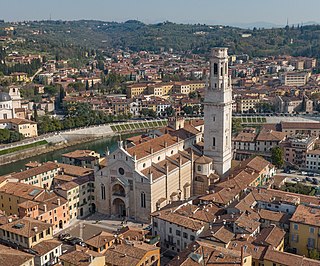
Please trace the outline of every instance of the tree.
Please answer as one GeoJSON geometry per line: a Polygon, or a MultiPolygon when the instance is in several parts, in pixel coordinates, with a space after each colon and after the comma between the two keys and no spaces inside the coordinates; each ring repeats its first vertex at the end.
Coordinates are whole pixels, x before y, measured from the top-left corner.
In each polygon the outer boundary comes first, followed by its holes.
{"type": "Polygon", "coordinates": [[[46,93],[50,96],[55,96],[57,95],[59,90],[58,89],[57,87],[53,86],[46,86],[44,89],[45,93],[46,93]]]}
{"type": "Polygon", "coordinates": [[[198,92],[196,91],[191,92],[189,93],[189,97],[190,99],[194,99],[198,97],[198,92]]]}
{"type": "Polygon", "coordinates": [[[10,131],[7,129],[0,129],[0,143],[7,143],[10,137],[10,131]]]}
{"type": "Polygon", "coordinates": [[[174,110],[172,106],[170,106],[166,108],[165,108],[164,112],[165,110],[165,115],[170,117],[171,116],[175,115],[174,114],[174,110]]]}
{"type": "Polygon", "coordinates": [[[318,260],[320,259],[320,253],[315,249],[311,249],[313,250],[309,250],[309,258],[313,259],[318,260]]]}
{"type": "Polygon", "coordinates": [[[271,150],[271,158],[272,162],[277,168],[281,168],[284,164],[283,154],[283,150],[279,147],[273,147],[271,150]]]}
{"type": "Polygon", "coordinates": [[[189,115],[193,114],[193,107],[191,106],[187,106],[187,105],[183,107],[183,110],[185,114],[189,115]]]}
{"type": "Polygon", "coordinates": [[[85,85],[85,90],[88,91],[89,89],[89,83],[87,79],[85,85]]]}
{"type": "Polygon", "coordinates": [[[33,114],[33,119],[36,123],[38,120],[38,118],[37,107],[35,103],[33,106],[34,113],[33,114]]]}
{"type": "Polygon", "coordinates": [[[232,121],[232,129],[233,133],[237,133],[236,134],[240,132],[243,129],[242,124],[241,118],[233,118],[232,121]]]}

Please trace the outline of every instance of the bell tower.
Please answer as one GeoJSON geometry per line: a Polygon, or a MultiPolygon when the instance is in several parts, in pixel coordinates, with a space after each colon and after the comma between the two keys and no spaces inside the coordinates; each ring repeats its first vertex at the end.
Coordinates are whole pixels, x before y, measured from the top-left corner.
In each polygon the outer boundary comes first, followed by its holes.
{"type": "Polygon", "coordinates": [[[232,134],[232,94],[231,79],[228,75],[228,57],[227,48],[214,48],[211,53],[210,64],[210,79],[205,91],[204,108],[204,154],[207,156],[212,158],[216,172],[221,178],[227,175],[231,167],[232,153],[231,132],[232,134]]]}

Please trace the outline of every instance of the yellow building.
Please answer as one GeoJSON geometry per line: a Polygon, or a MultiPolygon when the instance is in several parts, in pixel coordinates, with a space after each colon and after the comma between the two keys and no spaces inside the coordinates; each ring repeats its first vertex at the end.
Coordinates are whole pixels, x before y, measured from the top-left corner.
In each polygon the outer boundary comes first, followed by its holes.
{"type": "Polygon", "coordinates": [[[33,219],[34,218],[25,217],[16,221],[0,226],[0,237],[4,240],[13,242],[23,247],[27,248],[31,248],[36,245],[45,240],[52,239],[53,231],[52,224],[47,223],[33,219]]]}
{"type": "Polygon", "coordinates": [[[147,84],[145,83],[139,83],[135,84],[128,86],[127,91],[127,98],[133,98],[139,96],[147,91],[147,84]]]}
{"type": "Polygon", "coordinates": [[[320,265],[320,261],[307,258],[305,256],[301,256],[289,253],[283,252],[276,250],[275,250],[270,247],[265,253],[264,257],[263,264],[251,264],[254,266],[262,265],[265,266],[311,266],[318,266],[320,265]]]}
{"type": "Polygon", "coordinates": [[[0,128],[5,128],[7,129],[16,131],[20,133],[25,137],[27,138],[36,137],[38,136],[37,129],[37,123],[33,121],[25,119],[15,118],[11,118],[13,119],[1,119],[0,122],[0,128]]]}
{"type": "Polygon", "coordinates": [[[11,75],[10,75],[13,79],[13,81],[20,82],[28,82],[31,80],[28,77],[27,73],[19,72],[14,72],[16,73],[11,73],[11,75]]]}
{"type": "Polygon", "coordinates": [[[320,210],[319,208],[302,205],[299,205],[290,220],[290,234],[289,243],[291,248],[295,249],[296,253],[300,255],[308,256],[310,255],[310,251],[315,250],[320,251],[320,218],[319,220],[320,214],[320,210]]]}
{"type": "Polygon", "coordinates": [[[161,83],[163,94],[163,95],[167,95],[172,93],[172,90],[174,86],[174,83],[170,82],[168,83],[161,83]]]}

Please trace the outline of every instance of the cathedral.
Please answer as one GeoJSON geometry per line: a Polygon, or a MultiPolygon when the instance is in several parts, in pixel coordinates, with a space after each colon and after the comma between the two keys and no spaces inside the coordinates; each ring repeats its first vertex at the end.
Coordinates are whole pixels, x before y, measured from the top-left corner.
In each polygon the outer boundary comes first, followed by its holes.
{"type": "Polygon", "coordinates": [[[231,166],[232,153],[231,136],[232,112],[232,95],[231,80],[228,74],[228,59],[227,48],[216,48],[212,50],[210,62],[210,79],[205,92],[204,109],[205,113],[204,120],[194,120],[186,121],[182,118],[170,118],[167,127],[157,130],[148,135],[144,135],[131,138],[125,142],[119,141],[117,149],[112,154],[107,153],[105,166],[95,173],[96,201],[97,211],[115,218],[131,219],[143,222],[149,222],[151,213],[175,201],[186,200],[194,196],[202,195],[209,191],[211,186],[229,173],[231,166]]]}

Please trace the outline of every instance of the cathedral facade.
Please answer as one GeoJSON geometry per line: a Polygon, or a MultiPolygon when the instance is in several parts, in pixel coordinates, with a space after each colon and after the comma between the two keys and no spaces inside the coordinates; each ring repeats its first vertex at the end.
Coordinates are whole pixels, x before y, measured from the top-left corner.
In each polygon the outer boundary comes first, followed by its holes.
{"type": "Polygon", "coordinates": [[[209,192],[210,185],[219,180],[219,175],[223,176],[230,170],[232,154],[231,147],[232,92],[228,72],[228,57],[226,48],[219,48],[212,51],[210,78],[210,83],[206,90],[205,101],[205,122],[193,120],[186,122],[180,118],[169,119],[168,127],[155,131],[152,135],[135,137],[129,145],[120,141],[116,150],[110,154],[107,154],[105,167],[96,172],[95,176],[96,206],[98,212],[103,213],[115,218],[133,219],[138,221],[149,222],[151,213],[175,201],[187,200],[191,197],[209,192]]]}

